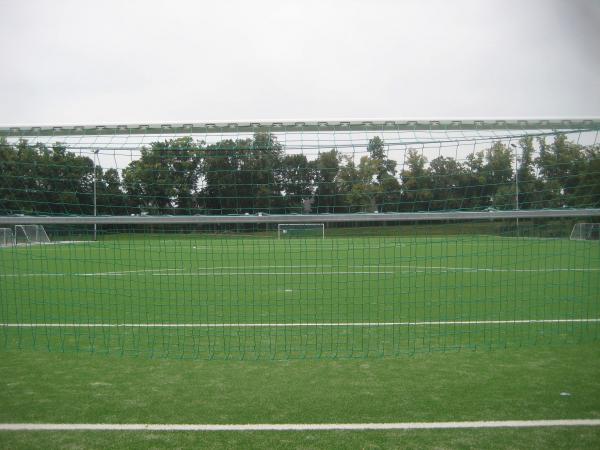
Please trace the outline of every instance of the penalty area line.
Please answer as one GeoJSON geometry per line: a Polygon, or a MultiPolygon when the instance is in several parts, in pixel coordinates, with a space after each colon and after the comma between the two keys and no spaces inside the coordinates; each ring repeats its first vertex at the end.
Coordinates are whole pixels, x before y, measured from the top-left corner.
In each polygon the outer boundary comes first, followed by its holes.
{"type": "Polygon", "coordinates": [[[519,420],[485,421],[441,422],[410,422],[388,423],[339,423],[323,424],[319,423],[291,424],[114,424],[102,423],[96,424],[76,423],[0,423],[0,431],[322,431],[345,430],[355,431],[376,430],[415,430],[493,428],[515,428],[600,426],[600,419],[565,419],[563,420],[519,420]]]}
{"type": "Polygon", "coordinates": [[[403,322],[303,322],[281,323],[122,323],[118,324],[114,323],[0,323],[0,327],[13,328],[256,328],[299,327],[379,327],[402,326],[448,326],[495,325],[543,324],[578,323],[600,323],[600,318],[573,318],[571,319],[536,319],[502,320],[427,321],[403,322]]]}

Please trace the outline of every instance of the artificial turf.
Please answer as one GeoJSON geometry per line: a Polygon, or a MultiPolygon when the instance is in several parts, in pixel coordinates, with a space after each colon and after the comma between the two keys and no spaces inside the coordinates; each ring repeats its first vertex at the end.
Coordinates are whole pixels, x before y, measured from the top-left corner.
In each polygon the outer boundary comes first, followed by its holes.
{"type": "MultiPolygon", "coordinates": [[[[37,351],[0,351],[0,422],[75,423],[336,423],[600,418],[600,347],[592,344],[529,347],[518,349],[423,354],[386,359],[277,361],[201,361],[37,351]]],[[[284,432],[0,432],[0,446],[7,448],[187,448],[197,446],[216,448],[596,448],[600,443],[600,427],[575,427],[571,428],[322,432],[308,431],[284,432]]]]}
{"type": "MultiPolygon", "coordinates": [[[[474,235],[395,236],[389,233],[372,236],[340,236],[324,239],[275,240],[268,236],[232,236],[117,233],[102,235],[100,241],[1,248],[0,254],[0,323],[0,422],[103,423],[336,423],[600,418],[600,323],[600,247],[595,242],[474,235]]],[[[154,447],[275,448],[597,448],[600,444],[599,427],[579,428],[316,432],[0,432],[0,446],[11,448],[150,448],[154,447]]]]}
{"type": "Polygon", "coordinates": [[[151,238],[107,234],[99,241],[10,247],[0,250],[0,322],[4,323],[1,337],[4,348],[39,348],[65,352],[76,351],[198,359],[260,359],[385,357],[426,352],[596,341],[599,333],[600,247],[595,242],[474,235],[414,237],[383,236],[285,240],[252,237],[216,238],[209,235],[155,235],[151,238]]]}

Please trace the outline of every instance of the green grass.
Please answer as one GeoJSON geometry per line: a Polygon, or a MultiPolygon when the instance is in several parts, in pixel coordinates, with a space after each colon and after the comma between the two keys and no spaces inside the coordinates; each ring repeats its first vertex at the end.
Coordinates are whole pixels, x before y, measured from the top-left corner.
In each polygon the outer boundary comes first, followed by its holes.
{"type": "MultiPolygon", "coordinates": [[[[590,319],[600,318],[600,247],[594,242],[473,235],[402,237],[382,236],[339,236],[331,239],[277,240],[260,237],[161,234],[104,236],[99,242],[8,248],[0,249],[0,324],[80,324],[75,327],[0,327],[0,422],[123,423],[329,423],[600,418],[600,323],[590,322],[474,324],[476,320],[590,319]],[[102,328],[85,325],[96,324],[301,324],[297,326],[155,328],[118,326],[102,328]],[[465,321],[469,324],[328,326],[316,327],[313,323],[422,322],[465,321]]],[[[110,448],[188,447],[234,448],[599,448],[600,429],[592,428],[338,432],[162,432],[0,432],[0,448],[110,448]]]]}
{"type": "MultiPolygon", "coordinates": [[[[535,347],[489,352],[458,352],[399,357],[394,359],[275,361],[189,361],[23,351],[0,352],[0,422],[122,423],[329,423],[600,418],[600,350],[597,344],[535,347]]],[[[146,448],[151,447],[272,448],[597,448],[600,444],[600,428],[584,428],[477,430],[439,430],[364,432],[219,432],[197,433],[172,432],[0,432],[0,448],[146,448]]]]}
{"type": "Polygon", "coordinates": [[[2,328],[4,348],[45,348],[55,351],[74,351],[212,359],[267,359],[390,356],[435,351],[519,346],[532,344],[594,341],[600,329],[599,322],[574,323],[476,324],[472,322],[600,318],[600,248],[595,242],[478,236],[416,237],[363,237],[302,240],[179,238],[171,233],[149,239],[104,239],[100,242],[5,248],[0,251],[1,306],[0,323],[83,324],[77,327],[2,328]],[[211,324],[215,327],[87,327],[91,324],[211,324]],[[368,323],[372,325],[314,326],[321,323],[338,324],[368,323]],[[239,324],[264,324],[261,327],[238,327],[239,324]],[[384,326],[373,325],[392,322],[402,325],[384,326]],[[414,323],[435,322],[429,325],[410,325],[414,323]],[[276,327],[264,325],[296,324],[276,327]]]}

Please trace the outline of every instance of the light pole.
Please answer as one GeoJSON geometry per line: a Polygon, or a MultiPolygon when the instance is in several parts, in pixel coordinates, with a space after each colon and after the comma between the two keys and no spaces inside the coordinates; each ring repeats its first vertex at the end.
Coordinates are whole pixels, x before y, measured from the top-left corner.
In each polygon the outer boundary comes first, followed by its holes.
{"type": "MultiPolygon", "coordinates": [[[[94,153],[93,160],[93,214],[95,218],[97,215],[97,185],[96,162],[96,158],[100,149],[96,149],[92,152],[94,153]]],[[[94,223],[94,227],[93,238],[95,242],[97,239],[97,225],[98,224],[94,223]]]]}
{"type": "MultiPolygon", "coordinates": [[[[509,144],[515,149],[515,191],[516,189],[515,202],[516,210],[518,213],[519,209],[519,184],[518,173],[519,169],[518,162],[518,147],[513,143],[509,144]]],[[[519,217],[517,216],[516,220],[517,232],[517,236],[519,236],[519,217]]]]}

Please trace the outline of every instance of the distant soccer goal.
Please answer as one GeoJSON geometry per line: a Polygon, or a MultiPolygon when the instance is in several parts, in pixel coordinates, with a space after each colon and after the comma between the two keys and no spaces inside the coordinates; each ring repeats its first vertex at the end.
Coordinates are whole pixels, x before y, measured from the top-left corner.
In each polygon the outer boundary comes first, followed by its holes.
{"type": "Polygon", "coordinates": [[[8,228],[0,228],[0,247],[12,246],[15,242],[14,241],[14,235],[12,229],[8,228]]]}
{"type": "Polygon", "coordinates": [[[306,223],[302,224],[278,224],[278,239],[297,238],[319,238],[324,239],[325,236],[323,223],[306,223]]]}
{"type": "Polygon", "coordinates": [[[50,240],[43,226],[41,225],[16,225],[14,234],[15,238],[14,240],[16,244],[20,244],[27,243],[25,244],[38,243],[50,243],[50,240]]]}
{"type": "Polygon", "coordinates": [[[600,240],[600,223],[578,223],[574,225],[574,226],[570,236],[570,240],[600,240]]]}

